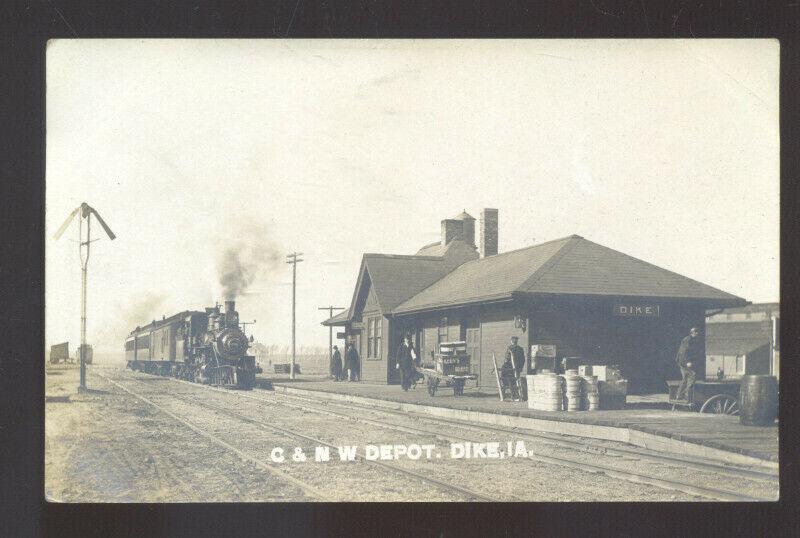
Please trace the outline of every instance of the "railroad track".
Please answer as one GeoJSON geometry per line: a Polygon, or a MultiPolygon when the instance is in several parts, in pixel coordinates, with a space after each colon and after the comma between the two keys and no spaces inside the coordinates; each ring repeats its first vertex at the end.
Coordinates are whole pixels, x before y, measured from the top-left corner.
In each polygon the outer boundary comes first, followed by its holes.
{"type": "MultiPolygon", "coordinates": [[[[564,457],[534,454],[531,459],[554,465],[603,474],[625,481],[650,485],[664,489],[686,493],[716,500],[747,502],[758,501],[774,501],[775,497],[763,498],[744,495],[735,491],[701,486],[621,469],[598,463],[589,463],[564,457]]],[[[303,401],[306,405],[286,402],[272,396],[266,398],[253,394],[200,385],[176,379],[172,380],[200,389],[206,389],[257,401],[266,404],[274,404],[361,422],[392,430],[434,437],[450,442],[461,442],[474,440],[459,435],[447,434],[339,412],[331,410],[330,406],[345,408],[344,404],[331,401],[281,393],[280,398],[284,400],[303,401]]],[[[346,409],[357,408],[371,413],[408,418],[412,416],[434,423],[480,432],[501,432],[525,439],[545,440],[563,447],[587,449],[590,445],[584,442],[566,439],[542,432],[523,432],[514,429],[471,423],[360,405],[348,402],[346,409]]],[[[751,469],[737,468],[691,459],[676,458],[668,455],[652,454],[629,448],[604,448],[606,451],[650,460],[661,463],[665,462],[719,474],[774,481],[778,476],[773,473],[751,469]]],[[[261,426],[316,443],[332,446],[322,441],[271,425],[261,426]]],[[[241,420],[254,420],[227,409],[216,407],[221,412],[238,415],[241,420]]],[[[402,468],[404,474],[414,473],[402,468]]],[[[384,464],[386,463],[368,460],[372,463],[384,464]]],[[[476,497],[485,497],[478,494],[472,493],[476,497]]],[[[418,475],[425,480],[432,479],[418,475]]],[[[495,500],[483,498],[479,500],[495,500]]]]}
{"type": "MultiPolygon", "coordinates": [[[[325,404],[347,409],[356,408],[373,413],[382,413],[388,415],[402,417],[415,416],[433,423],[443,424],[461,428],[510,434],[533,439],[544,439],[563,446],[576,447],[595,454],[596,451],[586,449],[595,448],[586,442],[544,432],[522,431],[518,429],[484,424],[469,423],[463,421],[400,411],[383,408],[370,407],[360,404],[350,402],[346,405],[338,402],[282,393],[282,395],[296,400],[325,404]]],[[[779,476],[777,471],[762,470],[749,468],[737,467],[686,457],[675,457],[668,454],[657,454],[634,448],[612,447],[602,447],[604,452],[636,457],[660,463],[667,462],[693,469],[735,476],[765,480],[777,480],[779,476]]],[[[353,417],[360,421],[362,417],[353,417]]]]}
{"type": "MultiPolygon", "coordinates": [[[[325,500],[336,500],[307,484],[293,477],[269,464],[251,456],[237,449],[225,441],[167,410],[154,402],[117,382],[99,374],[98,375],[121,389],[144,402],[156,408],[163,413],[180,422],[194,431],[264,469],[285,479],[325,500]]],[[[491,502],[496,502],[501,500],[428,475],[421,474],[387,462],[378,460],[367,460],[363,452],[357,451],[356,458],[370,465],[385,468],[402,475],[409,476],[437,487],[447,492],[455,492],[471,500],[491,502]]],[[[337,446],[320,439],[285,428],[257,420],[232,410],[203,401],[203,407],[250,424],[267,431],[278,434],[292,437],[313,443],[317,446],[326,446],[336,450],[337,446]]],[[[229,394],[233,392],[213,387],[206,387],[180,380],[174,380],[196,388],[206,388],[229,394]]],[[[168,395],[174,399],[186,403],[197,404],[183,395],[172,394],[168,395]]]]}
{"type": "MultiPolygon", "coordinates": [[[[496,502],[500,500],[436,478],[409,470],[380,460],[369,460],[362,452],[356,451],[356,458],[368,464],[382,467],[393,471],[399,474],[412,477],[422,481],[436,486],[448,492],[457,492],[469,499],[481,501],[496,502]]],[[[212,404],[204,401],[202,404],[204,408],[209,409],[250,424],[262,429],[313,443],[317,446],[326,446],[335,450],[338,446],[323,440],[272,424],[267,424],[260,420],[253,419],[233,410],[212,404]]],[[[188,399],[181,396],[172,395],[176,399],[187,403],[188,399]]]]}
{"type": "Polygon", "coordinates": [[[241,459],[250,463],[280,479],[293,485],[302,491],[304,495],[324,501],[332,501],[336,500],[326,493],[313,486],[294,477],[276,468],[272,465],[240,450],[216,436],[206,431],[187,420],[174,414],[146,397],[97,372],[93,373],[137,399],[149,405],[198,434],[239,457],[241,459]]]}
{"type": "MultiPolygon", "coordinates": [[[[550,456],[535,454],[530,458],[546,463],[568,467],[580,470],[598,472],[621,480],[652,485],[657,487],[718,500],[746,502],[759,501],[774,501],[774,498],[762,498],[743,495],[735,491],[716,488],[711,488],[620,469],[596,463],[590,463],[558,456],[550,456]]],[[[324,403],[325,407],[291,404],[244,393],[235,393],[239,396],[268,403],[272,403],[359,421],[381,427],[415,434],[432,436],[451,442],[472,441],[472,439],[456,435],[446,435],[438,432],[355,416],[345,413],[338,413],[326,408],[332,403],[338,407],[342,405],[325,400],[312,400],[294,396],[289,398],[301,399],[315,403],[324,403]]],[[[543,439],[572,448],[578,445],[584,447],[588,445],[579,441],[565,440],[546,435],[523,433],[517,430],[465,423],[420,415],[415,415],[430,422],[444,424],[474,431],[487,431],[508,433],[520,438],[543,439]]],[[[774,474],[746,469],[733,469],[723,466],[695,461],[689,463],[696,468],[717,473],[772,480],[776,478],[774,474]]],[[[635,450],[612,448],[607,451],[632,455],[658,462],[665,461],[687,465],[683,460],[674,457],[648,454],[635,450]]],[[[382,413],[409,418],[407,413],[397,412],[356,405],[360,409],[375,413],[382,413]]],[[[230,393],[230,391],[208,387],[223,392],[230,393]]]]}

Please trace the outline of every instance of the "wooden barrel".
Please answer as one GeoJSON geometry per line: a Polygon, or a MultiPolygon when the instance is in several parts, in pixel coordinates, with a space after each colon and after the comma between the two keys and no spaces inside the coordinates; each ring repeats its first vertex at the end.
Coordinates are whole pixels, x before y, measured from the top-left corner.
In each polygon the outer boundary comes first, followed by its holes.
{"type": "Polygon", "coordinates": [[[536,410],[553,411],[560,411],[562,407],[563,390],[560,377],[554,374],[540,374],[542,375],[525,376],[528,384],[528,407],[536,410]]]}
{"type": "Polygon", "coordinates": [[[597,376],[591,375],[581,375],[582,383],[581,387],[582,401],[582,408],[589,411],[596,411],[599,406],[599,402],[598,383],[597,376]]]}
{"type": "Polygon", "coordinates": [[[762,375],[746,375],[741,378],[739,404],[741,425],[766,426],[772,425],[777,417],[778,403],[778,385],[777,380],[774,376],[762,375]]]}
{"type": "Polygon", "coordinates": [[[578,411],[582,409],[581,394],[581,384],[582,380],[578,375],[576,370],[568,370],[563,377],[564,381],[564,398],[563,409],[567,411],[578,411]]]}

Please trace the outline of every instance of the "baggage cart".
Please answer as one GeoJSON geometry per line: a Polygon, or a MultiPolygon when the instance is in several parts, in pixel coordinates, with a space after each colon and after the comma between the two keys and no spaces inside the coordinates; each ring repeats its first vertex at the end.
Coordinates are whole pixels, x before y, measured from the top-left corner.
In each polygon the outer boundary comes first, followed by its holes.
{"type": "Polygon", "coordinates": [[[667,384],[669,393],[669,402],[672,406],[673,411],[678,407],[686,407],[690,410],[696,410],[702,413],[708,413],[734,415],[739,415],[739,394],[740,384],[739,380],[719,381],[696,381],[688,400],[677,399],[676,394],[681,380],[668,380],[667,384]]]}
{"type": "Polygon", "coordinates": [[[440,385],[453,388],[454,396],[459,396],[463,394],[464,387],[466,380],[477,380],[478,376],[470,373],[470,355],[466,353],[466,342],[442,342],[439,346],[439,353],[434,354],[433,363],[425,363],[415,367],[416,372],[424,378],[429,395],[433,397],[440,385]]]}

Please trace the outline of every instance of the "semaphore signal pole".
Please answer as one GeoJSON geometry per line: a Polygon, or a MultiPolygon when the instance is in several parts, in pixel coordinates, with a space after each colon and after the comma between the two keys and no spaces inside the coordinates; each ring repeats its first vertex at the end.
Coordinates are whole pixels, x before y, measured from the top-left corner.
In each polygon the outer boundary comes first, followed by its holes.
{"type": "Polygon", "coordinates": [[[298,259],[303,253],[294,252],[288,255],[286,263],[293,265],[292,296],[292,353],[290,369],[290,379],[295,379],[296,346],[295,344],[296,308],[296,265],[304,260],[298,259]]]}
{"type": "MultiPolygon", "coordinates": [[[[318,307],[318,310],[329,310],[329,318],[333,318],[333,310],[345,310],[345,307],[335,307],[331,305],[331,306],[322,307],[318,307]]],[[[329,365],[332,365],[332,331],[333,327],[332,324],[329,328],[329,365]]],[[[330,374],[333,375],[333,373],[331,370],[330,374]]]]}
{"type": "Polygon", "coordinates": [[[80,359],[80,380],[79,391],[86,391],[86,354],[87,350],[86,337],[87,302],[87,277],[88,263],[91,243],[99,239],[91,239],[91,217],[94,216],[108,236],[112,241],[116,237],[96,210],[84,202],[74,209],[54,235],[54,239],[58,240],[80,210],[79,221],[79,250],[82,272],[81,309],[81,344],[79,349],[80,359]],[[86,241],[83,237],[83,223],[86,219],[86,241]]]}

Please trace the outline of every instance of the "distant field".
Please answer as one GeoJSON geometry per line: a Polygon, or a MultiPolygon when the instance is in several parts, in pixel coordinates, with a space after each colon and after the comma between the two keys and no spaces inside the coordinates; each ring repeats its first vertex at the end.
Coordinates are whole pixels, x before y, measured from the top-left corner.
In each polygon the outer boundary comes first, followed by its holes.
{"type": "MultiPolygon", "coordinates": [[[[329,370],[329,356],[327,350],[316,348],[308,350],[302,348],[296,354],[296,363],[300,365],[301,372],[305,374],[327,374],[329,370]]],[[[291,359],[291,353],[285,350],[285,345],[277,352],[265,352],[266,346],[261,347],[257,346],[251,347],[249,353],[254,354],[266,374],[273,371],[273,364],[289,363],[291,359]]],[[[126,362],[124,354],[102,353],[95,352],[92,363],[100,365],[126,367],[126,362]]],[[[72,365],[58,365],[63,367],[72,366],[77,366],[77,363],[72,365]]],[[[49,359],[46,355],[46,363],[50,368],[49,359]]]]}
{"type": "MultiPolygon", "coordinates": [[[[300,365],[300,369],[303,374],[326,374],[329,370],[329,356],[326,354],[310,354],[304,355],[296,354],[296,363],[300,365]]],[[[276,354],[266,356],[264,361],[260,357],[257,359],[266,374],[273,371],[273,364],[289,363],[291,360],[291,354],[276,354]]]]}

